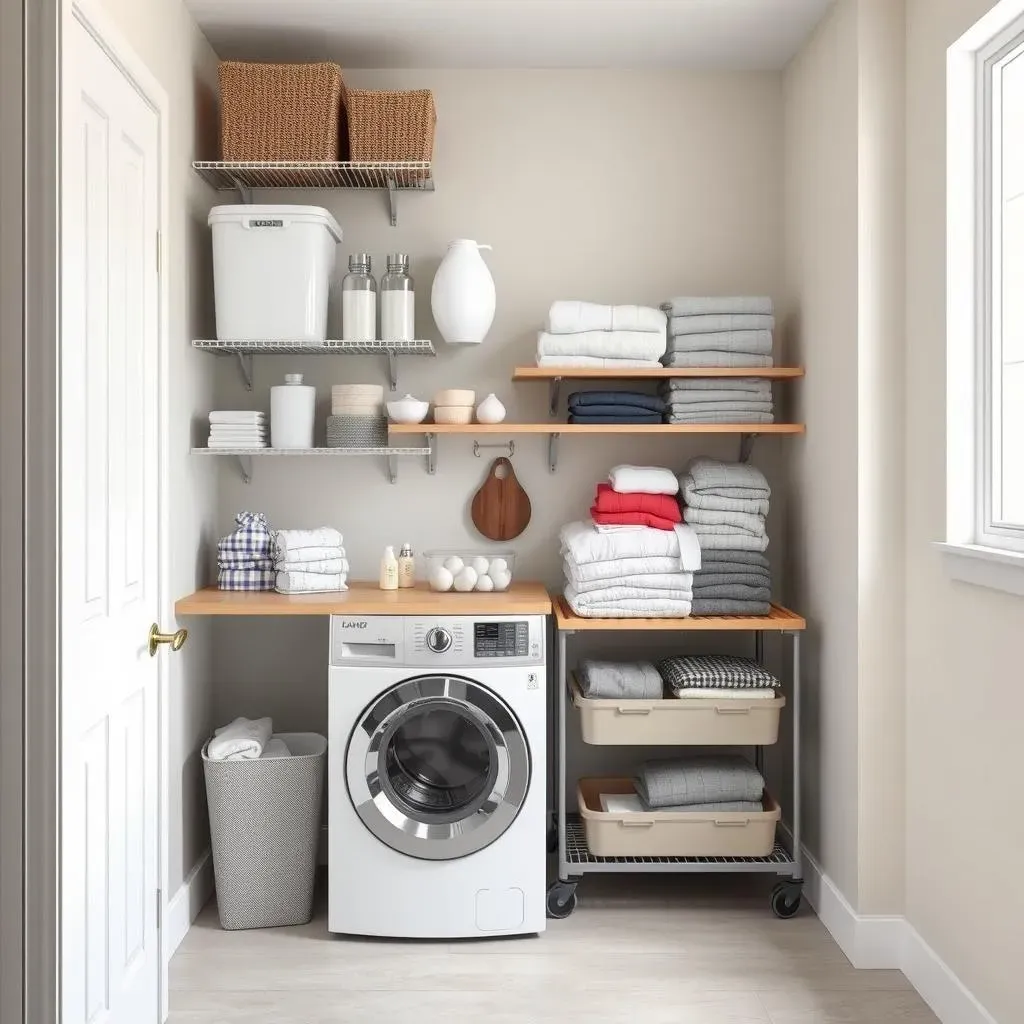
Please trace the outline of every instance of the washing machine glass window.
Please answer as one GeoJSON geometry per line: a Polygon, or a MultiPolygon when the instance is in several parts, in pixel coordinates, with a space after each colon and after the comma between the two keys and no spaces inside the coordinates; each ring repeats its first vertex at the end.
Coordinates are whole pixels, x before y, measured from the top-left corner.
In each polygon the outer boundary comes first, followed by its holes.
{"type": "Polygon", "coordinates": [[[403,681],[378,697],[363,713],[350,738],[346,761],[348,790],[362,822],[382,841],[395,850],[421,859],[446,860],[466,856],[489,845],[513,823],[526,797],[530,780],[530,760],[527,740],[517,718],[501,698],[479,683],[456,676],[434,675],[403,681]]]}

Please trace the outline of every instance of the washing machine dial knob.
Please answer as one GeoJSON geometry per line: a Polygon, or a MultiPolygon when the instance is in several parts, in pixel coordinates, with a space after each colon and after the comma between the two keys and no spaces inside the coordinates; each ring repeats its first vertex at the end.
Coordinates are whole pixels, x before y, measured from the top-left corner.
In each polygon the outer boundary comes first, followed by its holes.
{"type": "Polygon", "coordinates": [[[434,627],[427,632],[426,639],[426,644],[429,650],[435,653],[443,653],[449,650],[452,644],[452,637],[449,631],[440,627],[434,627]]]}

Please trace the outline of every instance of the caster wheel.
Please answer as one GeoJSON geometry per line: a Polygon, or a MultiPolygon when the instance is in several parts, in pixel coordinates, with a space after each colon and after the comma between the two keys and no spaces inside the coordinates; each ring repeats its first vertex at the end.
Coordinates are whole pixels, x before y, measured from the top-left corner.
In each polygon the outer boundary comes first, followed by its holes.
{"type": "Polygon", "coordinates": [[[577,904],[575,885],[557,882],[549,888],[547,899],[547,917],[554,919],[564,919],[570,916],[577,904]]]}
{"type": "Polygon", "coordinates": [[[790,883],[780,882],[773,888],[770,900],[771,911],[778,919],[790,919],[798,913],[802,901],[801,890],[800,886],[790,883]]]}

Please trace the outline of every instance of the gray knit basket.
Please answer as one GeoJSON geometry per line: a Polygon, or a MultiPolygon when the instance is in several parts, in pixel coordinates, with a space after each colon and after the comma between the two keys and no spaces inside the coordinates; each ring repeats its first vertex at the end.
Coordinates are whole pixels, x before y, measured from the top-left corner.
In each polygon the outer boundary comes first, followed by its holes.
{"type": "Polygon", "coordinates": [[[327,447],[365,447],[369,448],[386,447],[388,442],[387,420],[381,416],[332,415],[327,418],[326,435],[327,447]]]}
{"type": "Polygon", "coordinates": [[[208,803],[218,909],[222,928],[230,930],[305,924],[311,919],[327,747],[326,738],[314,733],[278,734],[292,753],[291,757],[210,761],[206,743],[202,751],[208,803]]]}

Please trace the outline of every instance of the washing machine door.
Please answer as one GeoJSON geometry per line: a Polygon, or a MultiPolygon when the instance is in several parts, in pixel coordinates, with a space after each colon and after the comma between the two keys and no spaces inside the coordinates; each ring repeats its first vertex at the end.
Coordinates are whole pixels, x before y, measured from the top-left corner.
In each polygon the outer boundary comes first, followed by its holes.
{"type": "Polygon", "coordinates": [[[484,848],[504,833],[517,816],[529,788],[531,767],[528,743],[519,722],[505,702],[482,684],[454,675],[426,675],[403,681],[377,697],[365,710],[350,736],[346,765],[348,790],[360,818],[376,837],[393,849],[416,858],[435,860],[459,859],[484,848]]]}

